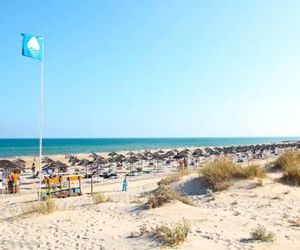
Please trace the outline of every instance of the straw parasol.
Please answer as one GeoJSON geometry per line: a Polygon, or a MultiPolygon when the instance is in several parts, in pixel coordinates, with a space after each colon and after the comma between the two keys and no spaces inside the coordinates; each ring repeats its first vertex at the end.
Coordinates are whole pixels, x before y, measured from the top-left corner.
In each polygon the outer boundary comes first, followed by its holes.
{"type": "Polygon", "coordinates": [[[116,152],[112,152],[108,154],[108,155],[112,157],[118,154],[116,152]]]}
{"type": "Polygon", "coordinates": [[[16,168],[16,164],[14,162],[7,160],[0,160],[0,168],[7,169],[5,170],[16,168]]]}
{"type": "Polygon", "coordinates": [[[135,153],[131,151],[130,150],[128,153],[125,154],[131,156],[135,155],[135,153]]]}

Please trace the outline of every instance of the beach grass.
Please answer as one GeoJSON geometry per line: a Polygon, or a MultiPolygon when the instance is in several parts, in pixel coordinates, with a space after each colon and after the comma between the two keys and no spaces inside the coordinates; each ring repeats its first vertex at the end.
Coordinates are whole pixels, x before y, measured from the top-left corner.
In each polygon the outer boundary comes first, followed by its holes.
{"type": "Polygon", "coordinates": [[[214,191],[218,191],[223,190],[229,187],[234,179],[252,179],[256,177],[259,178],[265,178],[266,174],[265,170],[261,167],[257,165],[252,165],[245,167],[240,166],[230,161],[226,160],[219,160],[209,163],[203,168],[199,171],[201,180],[206,186],[214,191]]]}
{"type": "Polygon", "coordinates": [[[285,170],[282,177],[281,176],[281,181],[287,184],[298,186],[300,186],[300,167],[298,164],[297,166],[289,167],[285,170]]]}
{"type": "Polygon", "coordinates": [[[145,227],[140,228],[140,235],[147,235],[160,241],[164,246],[173,247],[177,246],[183,243],[186,239],[188,235],[190,228],[190,222],[186,219],[183,218],[182,220],[171,227],[164,225],[153,227],[155,228],[148,229],[145,227]]]}
{"type": "Polygon", "coordinates": [[[251,239],[256,240],[267,242],[271,242],[275,241],[275,237],[274,233],[270,232],[268,232],[264,226],[260,225],[258,227],[254,229],[250,232],[251,238],[251,239]]]}
{"type": "Polygon", "coordinates": [[[165,185],[169,185],[175,182],[179,181],[185,176],[190,174],[192,172],[189,170],[186,169],[182,170],[176,173],[174,173],[164,178],[158,182],[159,187],[160,186],[165,185]]]}
{"type": "Polygon", "coordinates": [[[284,171],[289,168],[292,167],[296,167],[294,166],[300,165],[300,152],[298,151],[286,151],[278,157],[278,158],[274,163],[274,169],[284,171]]]}
{"type": "Polygon", "coordinates": [[[282,154],[274,163],[274,169],[281,171],[283,171],[283,175],[279,180],[284,183],[287,184],[298,186],[300,185],[300,152],[298,151],[287,151],[282,154]]]}
{"type": "Polygon", "coordinates": [[[179,201],[185,204],[194,206],[194,203],[187,197],[183,196],[167,187],[163,186],[159,186],[157,190],[153,191],[155,192],[149,196],[147,201],[146,203],[146,207],[149,209],[151,209],[163,206],[166,203],[168,203],[175,200],[179,201]]]}
{"type": "Polygon", "coordinates": [[[294,227],[300,227],[300,218],[298,217],[294,217],[296,218],[290,219],[287,221],[294,227]]]}
{"type": "Polygon", "coordinates": [[[108,197],[102,192],[95,192],[92,196],[92,197],[94,204],[99,204],[108,202],[110,200],[109,197],[108,197]]]}
{"type": "Polygon", "coordinates": [[[57,206],[56,203],[53,198],[47,197],[45,201],[35,202],[29,203],[25,210],[24,214],[36,213],[47,214],[51,213],[57,210],[57,206]]]}

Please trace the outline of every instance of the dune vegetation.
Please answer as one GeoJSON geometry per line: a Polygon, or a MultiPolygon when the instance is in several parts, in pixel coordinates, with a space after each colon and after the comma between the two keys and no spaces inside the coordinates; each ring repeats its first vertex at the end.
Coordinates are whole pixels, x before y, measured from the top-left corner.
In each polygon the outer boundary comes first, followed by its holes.
{"type": "Polygon", "coordinates": [[[274,163],[274,169],[284,171],[291,167],[299,166],[300,164],[300,152],[298,151],[286,151],[278,157],[278,158],[274,163]]]}
{"type": "Polygon", "coordinates": [[[23,212],[23,214],[30,214],[34,213],[47,214],[51,213],[57,210],[57,206],[53,198],[48,197],[45,201],[36,202],[36,201],[28,203],[28,204],[23,212]]]}
{"type": "Polygon", "coordinates": [[[159,186],[148,198],[147,202],[146,203],[146,207],[149,209],[160,207],[164,205],[166,203],[168,203],[172,201],[179,201],[185,204],[192,205],[194,205],[192,201],[188,198],[179,194],[171,189],[164,186],[159,186]]]}
{"type": "Polygon", "coordinates": [[[200,171],[200,179],[206,186],[214,191],[218,191],[223,190],[229,187],[234,179],[244,179],[263,178],[267,175],[264,169],[258,165],[252,165],[244,167],[238,165],[230,161],[226,160],[218,160],[213,162],[209,163],[203,168],[200,171]]]}
{"type": "Polygon", "coordinates": [[[176,223],[173,227],[169,227],[165,225],[160,226],[156,226],[155,228],[148,229],[145,227],[140,228],[140,235],[147,235],[160,241],[165,246],[174,247],[179,245],[185,241],[188,235],[190,228],[190,223],[188,220],[184,219],[180,222],[176,223]]]}
{"type": "Polygon", "coordinates": [[[185,169],[183,170],[182,170],[176,173],[174,173],[164,178],[157,183],[160,186],[165,185],[169,185],[175,182],[179,181],[185,176],[190,174],[192,172],[189,170],[185,169]]]}
{"type": "Polygon", "coordinates": [[[92,197],[94,204],[106,203],[106,202],[110,201],[110,198],[106,196],[105,195],[105,194],[101,192],[97,192],[93,194],[92,197]]]}
{"type": "Polygon", "coordinates": [[[287,184],[299,186],[300,184],[300,152],[298,151],[288,151],[284,153],[274,162],[274,168],[277,170],[283,171],[283,175],[280,179],[280,181],[287,184]]]}

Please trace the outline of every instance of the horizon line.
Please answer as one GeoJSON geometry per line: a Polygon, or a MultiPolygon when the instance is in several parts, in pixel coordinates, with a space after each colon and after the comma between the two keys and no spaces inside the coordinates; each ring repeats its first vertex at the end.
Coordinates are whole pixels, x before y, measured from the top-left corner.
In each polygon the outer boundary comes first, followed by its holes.
{"type": "MultiPolygon", "coordinates": [[[[299,135],[295,136],[290,135],[286,136],[281,136],[275,135],[277,136],[196,136],[194,137],[190,136],[184,137],[184,136],[164,137],[46,137],[41,139],[47,139],[205,139],[210,138],[208,139],[221,138],[300,138],[300,136],[299,135]]],[[[0,137],[0,140],[19,139],[39,139],[39,137],[0,137]]]]}

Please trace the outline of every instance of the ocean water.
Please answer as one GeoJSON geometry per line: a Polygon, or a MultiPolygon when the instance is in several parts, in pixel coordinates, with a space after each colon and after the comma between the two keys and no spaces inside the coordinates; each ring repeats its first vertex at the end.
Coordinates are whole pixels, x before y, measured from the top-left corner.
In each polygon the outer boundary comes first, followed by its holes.
{"type": "MultiPolygon", "coordinates": [[[[75,139],[43,139],[43,155],[64,154],[73,154],[82,153],[101,152],[122,151],[133,150],[143,150],[158,149],[182,147],[218,146],[241,145],[252,144],[269,143],[294,140],[299,140],[300,137],[235,137],[233,138],[226,137],[222,138],[121,138],[75,139]]],[[[39,144],[38,139],[0,139],[0,157],[30,156],[39,155],[38,146],[39,144]]]]}

